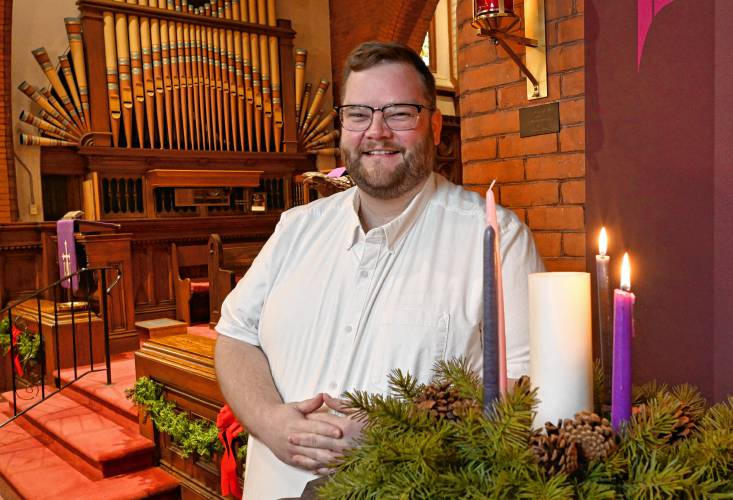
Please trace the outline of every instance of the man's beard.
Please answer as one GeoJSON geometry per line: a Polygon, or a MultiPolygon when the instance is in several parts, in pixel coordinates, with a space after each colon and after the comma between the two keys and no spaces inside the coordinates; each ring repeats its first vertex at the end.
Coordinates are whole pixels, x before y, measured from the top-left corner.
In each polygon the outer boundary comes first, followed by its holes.
{"type": "Polygon", "coordinates": [[[341,147],[341,156],[346,166],[348,174],[352,177],[357,186],[370,196],[380,199],[394,199],[410,191],[424,181],[432,172],[435,160],[435,147],[432,141],[432,133],[428,133],[410,152],[406,152],[404,148],[387,141],[375,141],[353,150],[341,147]],[[369,172],[362,163],[362,151],[379,148],[395,149],[403,156],[403,160],[389,173],[378,165],[369,172]]]}

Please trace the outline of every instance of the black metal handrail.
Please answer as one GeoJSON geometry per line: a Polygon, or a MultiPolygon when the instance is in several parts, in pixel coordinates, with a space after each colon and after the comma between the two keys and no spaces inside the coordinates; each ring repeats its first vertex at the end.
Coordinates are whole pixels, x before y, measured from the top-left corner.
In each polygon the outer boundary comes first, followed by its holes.
{"type": "MultiPolygon", "coordinates": [[[[107,297],[123,276],[120,267],[102,266],[83,268],[45,287],[14,301],[0,310],[0,321],[7,317],[9,341],[9,356],[11,368],[13,415],[0,424],[1,428],[47,399],[88,374],[105,370],[107,384],[112,384],[108,308],[107,297]],[[19,346],[16,339],[15,328],[21,335],[30,330],[17,330],[13,310],[32,300],[36,300],[35,315],[38,332],[30,332],[38,337],[38,350],[32,358],[39,364],[40,374],[39,389],[31,396],[35,400],[39,390],[42,398],[19,411],[18,406],[18,386],[22,385],[32,393],[35,386],[32,380],[23,379],[22,365],[19,359],[19,346]],[[87,329],[89,348],[89,369],[80,375],[78,361],[80,355],[77,351],[77,329],[76,312],[82,302],[71,289],[71,284],[74,277],[84,285],[87,329]],[[61,357],[59,326],[59,307],[61,303],[70,312],[71,330],[71,354],[74,378],[63,384],[61,377],[62,362],[61,357]],[[50,291],[53,301],[53,344],[55,355],[55,369],[56,375],[54,382],[55,390],[47,394],[46,385],[46,376],[53,376],[53,370],[47,374],[47,338],[44,334],[44,330],[41,300],[47,300],[50,291]],[[92,311],[93,298],[98,291],[103,333],[105,369],[94,369],[94,343],[92,311]],[[111,284],[107,286],[107,271],[116,271],[116,276],[111,284]],[[58,299],[62,293],[68,294],[68,301],[62,302],[58,299]],[[64,292],[63,282],[69,284],[69,292],[64,292]]],[[[29,318],[17,315],[24,323],[29,318]]]]}

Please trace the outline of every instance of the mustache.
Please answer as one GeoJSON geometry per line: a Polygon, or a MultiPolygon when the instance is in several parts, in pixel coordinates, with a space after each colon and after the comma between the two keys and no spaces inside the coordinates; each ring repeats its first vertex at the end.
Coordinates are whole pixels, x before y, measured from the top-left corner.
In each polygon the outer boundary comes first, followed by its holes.
{"type": "Polygon", "coordinates": [[[363,153],[367,151],[378,149],[386,149],[395,150],[401,153],[405,153],[405,149],[401,146],[397,144],[389,142],[371,142],[365,144],[358,149],[358,153],[363,153]]]}

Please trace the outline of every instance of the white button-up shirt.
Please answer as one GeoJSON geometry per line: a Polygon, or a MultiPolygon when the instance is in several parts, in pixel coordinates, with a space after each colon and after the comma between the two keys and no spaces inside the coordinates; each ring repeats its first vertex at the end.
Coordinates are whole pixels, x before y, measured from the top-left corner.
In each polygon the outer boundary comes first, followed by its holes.
{"type": "MultiPolygon", "coordinates": [[[[429,381],[434,361],[465,356],[472,367],[481,373],[482,265],[485,204],[480,196],[456,186],[434,173],[400,216],[387,224],[364,233],[358,216],[359,192],[357,187],[285,212],[273,234],[246,275],[224,301],[217,332],[261,347],[269,362],[273,379],[284,402],[302,401],[322,391],[337,396],[346,391],[365,390],[374,393],[388,393],[387,376],[395,367],[412,374],[421,382],[429,381]]],[[[544,269],[528,229],[511,211],[498,207],[506,325],[508,376],[514,378],[528,372],[529,355],[527,305],[528,274],[544,269]]],[[[299,496],[306,482],[317,476],[280,462],[262,443],[251,437],[246,465],[244,498],[254,500],[299,496]]]]}

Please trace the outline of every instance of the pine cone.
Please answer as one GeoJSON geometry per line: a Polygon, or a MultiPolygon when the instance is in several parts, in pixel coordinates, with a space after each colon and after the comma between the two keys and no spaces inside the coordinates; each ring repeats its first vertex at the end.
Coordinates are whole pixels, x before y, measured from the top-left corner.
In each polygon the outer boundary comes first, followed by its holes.
{"type": "Polygon", "coordinates": [[[673,388],[672,395],[680,402],[674,415],[677,420],[675,427],[670,439],[671,443],[686,438],[696,430],[696,425],[700,418],[704,415],[706,406],[706,401],[696,388],[686,384],[684,384],[673,388]]]}
{"type": "Polygon", "coordinates": [[[608,420],[594,413],[583,411],[576,414],[574,419],[565,419],[562,430],[568,436],[571,441],[578,443],[583,458],[588,461],[604,459],[614,452],[618,446],[617,442],[617,438],[608,420]]]}
{"type": "MultiPolygon", "coordinates": [[[[676,420],[673,428],[670,433],[662,433],[659,437],[670,443],[674,443],[687,438],[696,430],[698,421],[704,413],[705,402],[698,392],[688,386],[681,386],[676,388],[672,393],[664,393],[661,397],[666,401],[672,404],[676,404],[673,415],[676,420]]],[[[648,411],[648,402],[632,408],[632,414],[636,415],[648,411]]]]}
{"type": "Polygon", "coordinates": [[[690,406],[686,402],[681,402],[677,408],[674,415],[677,421],[668,442],[672,443],[686,438],[696,429],[696,421],[695,416],[691,410],[690,406]]]}
{"type": "Polygon", "coordinates": [[[531,439],[531,448],[535,456],[537,463],[542,466],[547,476],[551,477],[559,473],[565,473],[570,476],[579,469],[579,456],[577,443],[569,438],[567,434],[563,432],[559,422],[557,427],[548,421],[545,425],[546,434],[537,433],[531,439]]]}
{"type": "Polygon", "coordinates": [[[437,419],[447,419],[453,421],[459,420],[464,417],[472,410],[476,411],[481,410],[478,402],[473,399],[467,398],[462,398],[459,393],[448,380],[440,382],[427,385],[420,395],[414,401],[415,407],[421,410],[427,411],[432,418],[437,419]]]}

